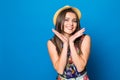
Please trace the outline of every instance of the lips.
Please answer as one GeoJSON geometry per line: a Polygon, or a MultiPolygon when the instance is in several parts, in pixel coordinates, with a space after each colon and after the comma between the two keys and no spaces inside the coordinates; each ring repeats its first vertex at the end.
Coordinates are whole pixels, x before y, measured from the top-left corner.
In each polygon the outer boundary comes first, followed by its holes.
{"type": "Polygon", "coordinates": [[[72,26],[68,26],[66,27],[68,30],[72,30],[74,28],[72,26]]]}

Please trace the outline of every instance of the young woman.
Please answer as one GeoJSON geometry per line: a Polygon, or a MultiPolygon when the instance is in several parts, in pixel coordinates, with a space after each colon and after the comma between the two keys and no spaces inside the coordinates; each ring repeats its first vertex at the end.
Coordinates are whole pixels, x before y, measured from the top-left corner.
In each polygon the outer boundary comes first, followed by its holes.
{"type": "Polygon", "coordinates": [[[55,29],[52,29],[52,30],[55,35],[50,41],[49,39],[47,44],[48,48],[48,51],[52,62],[54,67],[58,74],[57,79],[58,80],[89,80],[88,75],[87,77],[86,65],[89,57],[90,51],[90,36],[84,34],[85,28],[81,28],[80,25],[81,12],[77,8],[69,6],[65,6],[61,8],[55,13],[53,20],[54,26],[55,24],[55,29]]]}

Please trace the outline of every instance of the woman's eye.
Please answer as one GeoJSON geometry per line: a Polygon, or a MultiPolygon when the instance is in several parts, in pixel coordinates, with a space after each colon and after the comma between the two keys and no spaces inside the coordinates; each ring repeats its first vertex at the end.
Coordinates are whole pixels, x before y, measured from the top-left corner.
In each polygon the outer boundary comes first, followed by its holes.
{"type": "Polygon", "coordinates": [[[68,19],[65,19],[65,21],[68,21],[68,19]]]}
{"type": "Polygon", "coordinates": [[[77,22],[77,20],[73,20],[73,22],[77,22]]]}

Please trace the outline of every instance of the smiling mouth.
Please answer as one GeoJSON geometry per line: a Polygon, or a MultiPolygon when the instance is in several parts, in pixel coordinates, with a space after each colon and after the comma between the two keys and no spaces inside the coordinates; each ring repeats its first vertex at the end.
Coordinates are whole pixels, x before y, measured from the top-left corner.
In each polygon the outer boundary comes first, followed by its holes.
{"type": "Polygon", "coordinates": [[[72,30],[74,28],[70,26],[67,26],[68,31],[69,30],[72,30]]]}

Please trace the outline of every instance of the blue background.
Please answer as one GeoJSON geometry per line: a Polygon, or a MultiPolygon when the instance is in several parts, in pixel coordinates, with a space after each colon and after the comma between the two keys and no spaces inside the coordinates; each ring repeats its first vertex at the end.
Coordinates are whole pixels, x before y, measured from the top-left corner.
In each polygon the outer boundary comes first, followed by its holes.
{"type": "Polygon", "coordinates": [[[69,5],[74,6],[80,9],[82,13],[81,24],[81,26],[86,28],[86,32],[85,33],[90,35],[92,40],[91,53],[88,63],[87,68],[89,76],[91,80],[120,80],[120,35],[119,37],[120,31],[120,1],[116,0],[50,0],[40,0],[0,0],[0,80],[55,80],[56,75],[57,75],[51,63],[47,48],[47,42],[52,36],[53,38],[53,34],[51,30],[54,26],[52,20],[53,16],[57,9],[58,9],[65,5],[69,5]]]}

